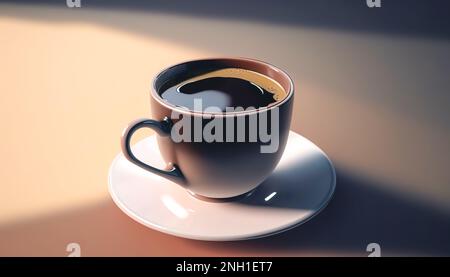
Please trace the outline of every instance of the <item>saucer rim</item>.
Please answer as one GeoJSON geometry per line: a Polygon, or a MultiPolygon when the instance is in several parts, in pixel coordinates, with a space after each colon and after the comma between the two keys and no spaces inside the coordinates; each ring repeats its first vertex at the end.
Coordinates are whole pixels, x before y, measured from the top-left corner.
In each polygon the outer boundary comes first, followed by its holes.
{"type": "MultiPolygon", "coordinates": [[[[119,159],[124,158],[123,153],[120,153],[116,155],[111,164],[108,171],[108,189],[110,196],[115,204],[117,205],[122,212],[132,219],[148,228],[170,235],[191,240],[206,241],[241,241],[258,239],[275,235],[291,230],[308,222],[322,212],[326,208],[333,198],[336,188],[336,171],[331,160],[323,150],[307,138],[291,130],[289,132],[289,136],[294,135],[299,136],[310,143],[327,159],[332,175],[332,180],[330,183],[330,189],[324,201],[322,202],[320,207],[315,210],[309,212],[297,222],[291,222],[286,225],[278,226],[272,230],[263,231],[250,236],[246,235],[214,236],[208,236],[190,235],[173,231],[157,224],[146,221],[137,216],[136,213],[122,203],[112,189],[112,170],[119,159]]],[[[157,135],[151,135],[137,142],[136,144],[142,141],[157,135]]],[[[188,193],[187,197],[192,197],[188,193]]]]}

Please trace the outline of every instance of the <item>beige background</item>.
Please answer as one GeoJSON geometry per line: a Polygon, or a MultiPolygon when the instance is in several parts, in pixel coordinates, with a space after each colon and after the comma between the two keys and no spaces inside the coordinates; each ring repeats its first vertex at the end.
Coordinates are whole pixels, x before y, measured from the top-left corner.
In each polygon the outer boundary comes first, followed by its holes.
{"type": "Polygon", "coordinates": [[[447,37],[409,36],[302,26],[240,19],[214,18],[152,11],[108,10],[84,8],[76,10],[51,6],[0,4],[0,255],[66,256],[65,246],[70,242],[80,243],[82,256],[109,255],[366,255],[365,246],[371,242],[380,243],[384,255],[450,255],[450,218],[449,131],[450,43],[447,37]],[[312,140],[328,153],[338,169],[338,188],[334,199],[324,212],[306,225],[275,237],[246,242],[222,243],[199,242],[172,237],[146,228],[128,218],[112,202],[107,191],[107,173],[110,162],[119,151],[119,138],[123,127],[130,121],[150,114],[148,96],[151,79],[163,67],[189,59],[223,55],[243,56],[265,60],[287,70],[296,82],[297,91],[292,129],[312,140]]]}

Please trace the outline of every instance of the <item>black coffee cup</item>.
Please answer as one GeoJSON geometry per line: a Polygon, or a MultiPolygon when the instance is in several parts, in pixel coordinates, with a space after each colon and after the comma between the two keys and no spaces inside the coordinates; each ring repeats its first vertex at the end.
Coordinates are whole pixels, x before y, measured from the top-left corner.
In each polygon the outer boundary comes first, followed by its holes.
{"type": "Polygon", "coordinates": [[[141,119],[131,123],[124,131],[122,135],[122,150],[124,155],[128,160],[144,169],[168,179],[182,186],[192,194],[202,199],[217,200],[227,200],[249,193],[265,180],[272,172],[281,158],[287,141],[291,119],[294,94],[294,86],[290,77],[282,70],[265,62],[243,58],[215,58],[209,59],[189,61],[172,66],[160,72],[154,80],[150,98],[152,119],[141,119]],[[255,109],[235,112],[212,113],[190,110],[175,105],[161,98],[162,89],[169,84],[177,84],[188,78],[194,77],[211,71],[227,68],[239,68],[253,71],[264,75],[278,82],[287,94],[284,98],[269,106],[255,109]],[[234,126],[230,130],[223,126],[223,133],[225,137],[237,138],[238,131],[245,132],[244,139],[213,141],[180,140],[174,137],[174,126],[181,123],[180,120],[191,121],[191,126],[200,126],[201,130],[213,120],[230,120],[234,122],[234,126]],[[139,160],[131,151],[130,140],[135,131],[144,127],[153,129],[158,133],[157,141],[162,156],[167,163],[167,168],[158,169],[139,160]],[[268,142],[259,136],[251,138],[252,134],[259,134],[263,131],[272,133],[277,130],[276,145],[275,151],[263,151],[268,142]],[[262,130],[263,119],[267,121],[266,130],[262,130]]]}

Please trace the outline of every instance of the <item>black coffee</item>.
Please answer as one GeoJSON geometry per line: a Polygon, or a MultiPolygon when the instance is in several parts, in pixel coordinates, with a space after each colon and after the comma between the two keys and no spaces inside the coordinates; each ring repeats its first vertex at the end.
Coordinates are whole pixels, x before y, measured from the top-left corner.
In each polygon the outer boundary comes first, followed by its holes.
{"type": "Polygon", "coordinates": [[[168,88],[161,93],[161,97],[165,100],[174,105],[196,111],[202,111],[206,108],[211,107],[217,107],[224,113],[227,107],[241,107],[245,109],[252,108],[256,109],[266,107],[283,99],[285,94],[282,86],[272,79],[261,74],[248,70],[232,68],[228,68],[207,73],[187,80],[168,88]],[[201,99],[201,106],[197,105],[201,99]]]}

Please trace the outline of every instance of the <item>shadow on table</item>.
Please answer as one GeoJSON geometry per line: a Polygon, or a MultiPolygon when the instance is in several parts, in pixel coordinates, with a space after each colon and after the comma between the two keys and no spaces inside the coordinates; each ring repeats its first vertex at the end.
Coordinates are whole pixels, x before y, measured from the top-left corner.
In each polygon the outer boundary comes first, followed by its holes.
{"type": "Polygon", "coordinates": [[[375,188],[377,182],[355,177],[346,171],[338,170],[336,192],[334,198],[326,209],[315,218],[303,225],[279,235],[255,240],[238,242],[202,242],[173,237],[145,228],[126,216],[109,200],[90,207],[8,225],[0,226],[0,256],[7,256],[39,256],[43,255],[60,256],[66,255],[65,246],[72,241],[80,244],[83,256],[151,256],[155,255],[170,256],[220,256],[309,255],[308,253],[325,253],[333,255],[366,255],[365,249],[368,243],[375,242],[381,245],[383,255],[450,255],[450,215],[438,211],[424,204],[417,203],[407,197],[394,194],[375,188]]]}
{"type": "MultiPolygon", "coordinates": [[[[158,0],[149,1],[139,0],[124,1],[114,0],[107,1],[97,0],[81,0],[82,8],[91,8],[138,11],[150,11],[213,18],[223,18],[267,22],[290,25],[300,25],[306,27],[313,27],[392,34],[414,35],[450,38],[450,21],[448,21],[448,10],[450,10],[450,2],[443,0],[410,0],[382,1],[382,8],[368,8],[365,0],[350,0],[340,1],[318,0],[288,1],[261,1],[257,0],[241,1],[237,0],[219,1],[197,0],[193,1],[175,0],[170,1],[158,0]]],[[[44,0],[39,2],[39,5],[46,4],[58,7],[67,8],[66,1],[56,0],[44,0]]],[[[36,1],[28,0],[5,1],[17,4],[23,4],[36,5],[36,1]]]]}
{"type": "MultiPolygon", "coordinates": [[[[65,245],[72,241],[81,243],[83,255],[300,255],[313,251],[336,253],[348,252],[365,255],[366,244],[377,241],[382,247],[382,253],[401,254],[450,255],[450,215],[402,195],[385,191],[381,187],[398,187],[397,184],[381,184],[377,181],[355,175],[353,171],[340,169],[337,173],[337,187],[335,195],[328,208],[307,224],[277,236],[246,242],[212,243],[179,239],[150,230],[134,222],[119,211],[109,199],[97,205],[22,222],[0,226],[0,255],[65,255],[65,245]]],[[[364,157],[382,150],[390,154],[383,159],[392,159],[403,153],[413,153],[404,145],[435,147],[436,157],[446,152],[436,146],[441,140],[415,138],[410,129],[402,130],[404,121],[395,121],[396,116],[380,122],[354,113],[359,106],[350,101],[369,96],[377,101],[361,101],[360,107],[371,107],[377,102],[383,107],[391,106],[398,115],[424,124],[413,125],[415,131],[420,127],[429,126],[435,129],[424,129],[420,134],[441,134],[443,148],[447,146],[445,138],[446,121],[448,110],[444,108],[448,96],[445,82],[435,82],[432,76],[441,76],[446,68],[446,55],[430,56],[436,61],[418,73],[428,73],[425,77],[416,72],[409,76],[413,58],[403,54],[397,65],[388,62],[398,57],[399,52],[388,53],[379,71],[391,73],[408,72],[407,77],[401,77],[384,91],[378,89],[379,79],[370,80],[363,77],[377,71],[364,71],[367,66],[381,66],[374,60],[358,64],[358,58],[337,60],[335,52],[325,51],[308,63],[307,57],[314,54],[315,45],[306,45],[309,51],[294,60],[290,54],[299,51],[294,44],[291,52],[278,59],[295,71],[297,76],[304,76],[302,102],[297,101],[296,110],[321,107],[320,112],[306,111],[304,119],[292,123],[299,132],[303,126],[305,133],[339,161],[339,149],[345,147],[337,143],[349,130],[361,133],[346,143],[352,144],[352,151],[364,157]],[[322,83],[329,95],[337,94],[341,99],[347,97],[350,104],[327,112],[322,106],[327,103],[325,92],[320,95],[322,83]],[[434,89],[432,98],[429,90],[414,84],[404,87],[398,85],[411,79],[428,80],[434,89]],[[346,80],[351,77],[363,80],[359,86],[353,84],[336,91],[337,80],[346,80]],[[312,84],[318,84],[317,92],[307,87],[309,78],[312,84]],[[341,66],[333,68],[334,63],[346,65],[351,71],[341,66]],[[373,88],[367,89],[365,79],[373,88]],[[311,73],[308,68],[319,68],[311,73]],[[419,99],[409,104],[409,99],[419,99]],[[300,67],[298,60],[305,60],[300,67]],[[376,143],[380,137],[384,143],[376,143]],[[367,128],[369,122],[376,123],[367,128]],[[328,133],[319,131],[332,129],[328,133]],[[320,72],[328,72],[323,77],[320,72]],[[359,142],[367,142],[358,147],[359,142]],[[300,107],[300,103],[308,104],[300,107]]],[[[185,1],[123,1],[93,1],[85,1],[85,8],[148,11],[219,18],[241,19],[290,25],[401,35],[432,37],[449,39],[450,22],[447,15],[450,2],[437,0],[427,1],[412,0],[384,1],[382,9],[368,9],[362,1],[333,1],[321,0],[283,3],[246,1],[236,11],[237,1],[196,1],[187,5],[185,1]]],[[[121,17],[106,15],[95,18],[76,11],[68,13],[41,12],[37,9],[4,9],[0,14],[15,17],[60,21],[87,20],[146,34],[180,39],[181,43],[186,43],[224,53],[230,45],[215,45],[208,36],[191,39],[183,34],[174,32],[163,36],[165,22],[150,26],[151,16],[128,22],[120,21],[121,17]]],[[[238,37],[247,39],[243,43],[247,52],[264,58],[271,49],[255,49],[254,44],[261,41],[241,32],[238,37]]],[[[339,54],[356,53],[349,44],[331,49],[339,54]]],[[[424,63],[435,48],[431,48],[412,66],[424,63]]],[[[42,1],[67,10],[63,1],[42,1]]],[[[20,3],[35,7],[35,1],[6,1],[12,4],[20,3]]],[[[425,165],[419,164],[415,167],[417,176],[426,169],[425,165]]],[[[374,48],[361,53],[366,57],[373,57],[374,48]]],[[[197,33],[201,34],[203,25],[195,24],[197,33]]],[[[385,50],[381,47],[375,49],[378,54],[385,50]]],[[[173,32],[180,25],[169,26],[173,32]]],[[[399,166],[403,160],[393,159],[399,166]]],[[[449,164],[433,162],[433,166],[449,164]]],[[[227,35],[232,35],[236,32],[230,29],[227,35]]]]}
{"type": "MultiPolygon", "coordinates": [[[[411,255],[415,254],[428,255],[450,255],[450,215],[433,209],[425,204],[417,203],[406,197],[388,193],[376,188],[378,182],[352,176],[349,172],[338,170],[337,179],[337,186],[334,198],[329,205],[323,212],[306,224],[276,236],[251,241],[224,243],[216,243],[215,247],[222,248],[235,247],[239,249],[257,249],[263,252],[283,250],[294,254],[298,249],[307,251],[321,249],[328,251],[349,251],[364,256],[367,244],[374,242],[379,243],[384,252],[393,255],[411,255]]],[[[208,248],[212,245],[207,242],[208,248]]]]}

